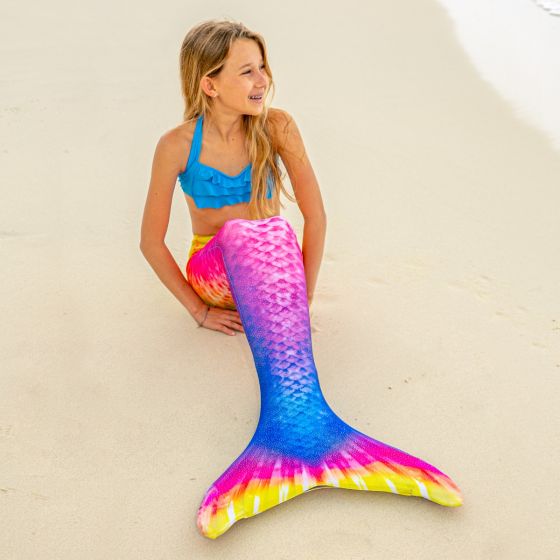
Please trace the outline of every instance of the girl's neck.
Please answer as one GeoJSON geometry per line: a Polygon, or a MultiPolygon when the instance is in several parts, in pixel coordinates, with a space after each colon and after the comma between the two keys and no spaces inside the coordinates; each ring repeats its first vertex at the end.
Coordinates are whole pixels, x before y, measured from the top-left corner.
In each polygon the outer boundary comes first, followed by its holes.
{"type": "Polygon", "coordinates": [[[206,138],[210,137],[216,141],[225,145],[238,142],[243,133],[243,126],[242,115],[216,114],[206,114],[204,117],[204,125],[206,138]]]}

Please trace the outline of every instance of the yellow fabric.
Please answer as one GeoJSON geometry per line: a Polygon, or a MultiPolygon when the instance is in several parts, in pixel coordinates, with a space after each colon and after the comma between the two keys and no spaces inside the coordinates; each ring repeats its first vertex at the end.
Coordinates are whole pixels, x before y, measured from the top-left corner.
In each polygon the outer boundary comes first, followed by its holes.
{"type": "Polygon", "coordinates": [[[215,234],[211,235],[205,235],[193,234],[193,239],[192,237],[191,245],[188,256],[189,259],[196,252],[201,249],[213,238],[215,234]]]}

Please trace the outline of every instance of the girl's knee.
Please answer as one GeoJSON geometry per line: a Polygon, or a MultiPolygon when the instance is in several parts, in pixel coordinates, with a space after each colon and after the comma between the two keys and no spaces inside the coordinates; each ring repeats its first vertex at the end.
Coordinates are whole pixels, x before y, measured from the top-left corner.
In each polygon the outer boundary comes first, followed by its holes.
{"type": "Polygon", "coordinates": [[[296,235],[291,225],[287,219],[282,216],[278,215],[267,218],[254,220],[250,220],[238,218],[231,219],[224,222],[217,235],[217,242],[221,245],[227,245],[239,243],[248,237],[252,237],[261,238],[281,232],[286,239],[293,237],[295,239],[296,235]]]}

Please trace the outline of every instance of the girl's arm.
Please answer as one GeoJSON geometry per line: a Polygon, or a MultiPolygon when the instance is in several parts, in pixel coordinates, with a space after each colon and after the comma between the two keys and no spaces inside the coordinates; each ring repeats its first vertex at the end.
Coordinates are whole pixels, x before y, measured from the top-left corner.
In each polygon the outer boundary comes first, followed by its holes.
{"type": "Polygon", "coordinates": [[[181,147],[179,143],[173,140],[173,130],[163,135],[157,143],[153,160],[151,178],[142,221],[141,233],[140,250],[162,282],[188,311],[197,322],[201,320],[206,311],[207,306],[188,283],[166,245],[164,241],[168,226],[173,193],[180,170],[181,147]]]}
{"type": "Polygon", "coordinates": [[[306,279],[308,305],[311,306],[318,278],[319,272],[324,250],[327,223],[326,222],[326,217],[307,217],[304,222],[302,245],[302,254],[306,279]]]}
{"type": "Polygon", "coordinates": [[[302,251],[306,280],[308,304],[311,305],[318,277],[324,250],[327,225],[327,220],[319,185],[309,158],[300,132],[294,119],[287,111],[277,108],[270,108],[270,112],[277,149],[287,170],[297,203],[304,218],[304,225],[302,245],[302,251]]]}

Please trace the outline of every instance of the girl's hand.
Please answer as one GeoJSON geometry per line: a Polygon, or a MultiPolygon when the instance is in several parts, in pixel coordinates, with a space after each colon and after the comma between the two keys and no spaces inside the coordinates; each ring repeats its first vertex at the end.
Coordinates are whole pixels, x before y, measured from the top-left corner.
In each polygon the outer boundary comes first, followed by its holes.
{"type": "Polygon", "coordinates": [[[201,326],[213,330],[219,331],[229,335],[235,335],[237,331],[244,332],[239,313],[238,311],[209,306],[208,314],[201,326]]]}

